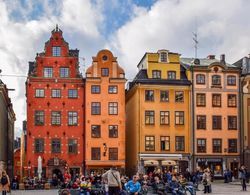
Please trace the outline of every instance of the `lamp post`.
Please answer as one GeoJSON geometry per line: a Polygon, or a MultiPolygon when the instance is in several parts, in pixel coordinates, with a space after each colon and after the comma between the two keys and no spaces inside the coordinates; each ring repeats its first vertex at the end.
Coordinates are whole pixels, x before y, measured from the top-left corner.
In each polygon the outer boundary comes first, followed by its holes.
{"type": "Polygon", "coordinates": [[[107,144],[105,143],[103,143],[104,153],[103,151],[103,156],[106,156],[107,148],[107,144]]]}

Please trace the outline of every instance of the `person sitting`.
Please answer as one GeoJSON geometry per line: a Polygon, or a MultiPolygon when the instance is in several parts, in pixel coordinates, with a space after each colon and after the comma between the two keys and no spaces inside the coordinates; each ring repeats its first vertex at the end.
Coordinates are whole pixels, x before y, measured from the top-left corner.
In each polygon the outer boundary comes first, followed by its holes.
{"type": "Polygon", "coordinates": [[[160,181],[159,177],[156,176],[154,179],[154,181],[152,185],[152,186],[154,190],[157,194],[164,194],[165,188],[165,186],[163,182],[161,181],[160,181]]]}
{"type": "Polygon", "coordinates": [[[125,186],[125,187],[127,191],[130,195],[138,195],[141,189],[141,186],[139,182],[138,181],[138,177],[135,175],[134,175],[132,180],[129,181],[125,186]]]}
{"type": "Polygon", "coordinates": [[[173,176],[172,179],[171,183],[170,181],[168,188],[169,186],[169,191],[173,194],[177,194],[180,186],[179,182],[177,180],[176,176],[173,176]]]}

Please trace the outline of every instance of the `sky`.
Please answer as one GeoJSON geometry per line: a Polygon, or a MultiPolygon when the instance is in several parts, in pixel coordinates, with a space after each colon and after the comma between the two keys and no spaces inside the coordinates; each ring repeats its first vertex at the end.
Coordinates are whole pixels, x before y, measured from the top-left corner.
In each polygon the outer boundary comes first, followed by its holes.
{"type": "Polygon", "coordinates": [[[166,49],[170,51],[180,53],[182,57],[194,57],[193,31],[198,33],[198,57],[202,58],[214,53],[218,59],[221,54],[225,54],[227,63],[233,63],[250,53],[250,0],[244,0],[132,0],[0,0],[0,67],[2,71],[0,78],[9,88],[16,90],[9,92],[16,115],[15,131],[17,136],[21,134],[22,122],[26,117],[25,82],[28,70],[28,61],[34,61],[36,53],[43,51],[45,42],[50,38],[51,33],[57,23],[71,49],[80,48],[80,66],[82,74],[91,63],[91,59],[102,49],[110,49],[117,58],[119,63],[125,70],[127,79],[131,81],[137,72],[137,64],[146,52],[156,52],[160,49],[166,49]],[[15,77],[5,75],[16,75],[15,77]]]}

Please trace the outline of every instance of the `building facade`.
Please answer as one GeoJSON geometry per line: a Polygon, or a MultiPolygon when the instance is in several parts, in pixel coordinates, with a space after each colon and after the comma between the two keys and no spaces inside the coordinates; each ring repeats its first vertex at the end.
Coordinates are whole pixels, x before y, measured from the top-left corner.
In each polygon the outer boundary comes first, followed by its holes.
{"type": "Polygon", "coordinates": [[[0,132],[0,173],[4,170],[6,170],[11,179],[13,176],[13,172],[14,166],[13,161],[14,163],[14,123],[16,119],[12,104],[8,94],[8,89],[6,85],[0,80],[0,132]]]}
{"type": "Polygon", "coordinates": [[[35,62],[29,62],[29,71],[26,83],[27,109],[27,151],[25,163],[26,174],[33,175],[37,175],[38,157],[41,156],[42,160],[43,171],[42,175],[50,178],[54,174],[61,176],[66,169],[73,175],[82,171],[84,163],[84,81],[79,71],[79,62],[78,60],[79,50],[70,50],[68,44],[64,39],[60,29],[57,26],[52,32],[50,39],[46,42],[44,52],[37,54],[35,62]]]}
{"type": "Polygon", "coordinates": [[[203,59],[181,58],[182,63],[183,63],[191,68],[193,75],[192,77],[194,90],[193,97],[194,119],[194,168],[198,166],[202,168],[202,169],[208,167],[213,171],[215,177],[223,176],[225,169],[230,169],[234,172],[234,176],[238,177],[238,169],[240,161],[240,128],[239,107],[240,109],[239,100],[239,69],[235,66],[225,62],[225,55],[222,55],[220,60],[215,59],[215,56],[211,55],[203,59]]]}
{"type": "Polygon", "coordinates": [[[18,148],[14,150],[14,171],[13,175],[18,177],[20,180],[21,176],[21,157],[20,148],[18,148]]]}
{"type": "Polygon", "coordinates": [[[240,112],[241,120],[241,135],[240,139],[242,140],[241,143],[241,151],[240,149],[242,163],[246,165],[248,167],[250,167],[250,54],[248,57],[244,57],[233,64],[236,66],[240,68],[241,69],[240,88],[240,98],[241,114],[240,112]]]}
{"type": "Polygon", "coordinates": [[[148,173],[152,172],[157,168],[169,170],[175,172],[179,171],[183,172],[192,165],[190,163],[191,155],[191,137],[190,122],[191,118],[190,97],[190,87],[191,83],[189,80],[190,74],[188,70],[180,64],[180,54],[167,51],[168,50],[160,50],[156,53],[146,53],[137,66],[139,71],[134,79],[129,84],[126,94],[126,142],[126,156],[127,174],[132,175],[138,171],[141,173],[148,173]]]}
{"type": "Polygon", "coordinates": [[[86,162],[85,166],[88,173],[93,172],[102,172],[110,167],[115,166],[119,169],[124,172],[125,166],[125,81],[126,83],[125,76],[123,69],[118,64],[117,60],[109,50],[101,50],[93,59],[92,65],[86,70],[86,84],[85,88],[86,100],[85,113],[86,119],[85,124],[86,132],[85,136],[86,142],[86,149],[85,156],[86,162]]]}

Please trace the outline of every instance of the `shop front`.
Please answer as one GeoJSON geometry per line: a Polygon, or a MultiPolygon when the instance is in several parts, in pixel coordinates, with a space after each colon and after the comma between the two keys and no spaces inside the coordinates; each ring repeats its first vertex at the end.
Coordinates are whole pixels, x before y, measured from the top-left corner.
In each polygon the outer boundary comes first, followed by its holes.
{"type": "Polygon", "coordinates": [[[184,156],[181,154],[150,154],[146,153],[148,154],[141,154],[139,155],[140,161],[138,167],[138,172],[143,174],[147,174],[152,173],[157,169],[161,169],[163,171],[165,170],[170,171],[173,173],[181,172],[185,172],[189,167],[190,165],[188,156],[184,156]]]}
{"type": "Polygon", "coordinates": [[[215,178],[216,177],[223,177],[225,169],[226,171],[227,169],[232,171],[234,177],[237,178],[238,176],[239,160],[240,160],[238,156],[236,157],[224,157],[220,156],[218,157],[210,157],[206,158],[202,157],[196,157],[196,163],[197,167],[200,167],[203,171],[205,168],[209,168],[212,172],[215,178]]]}

